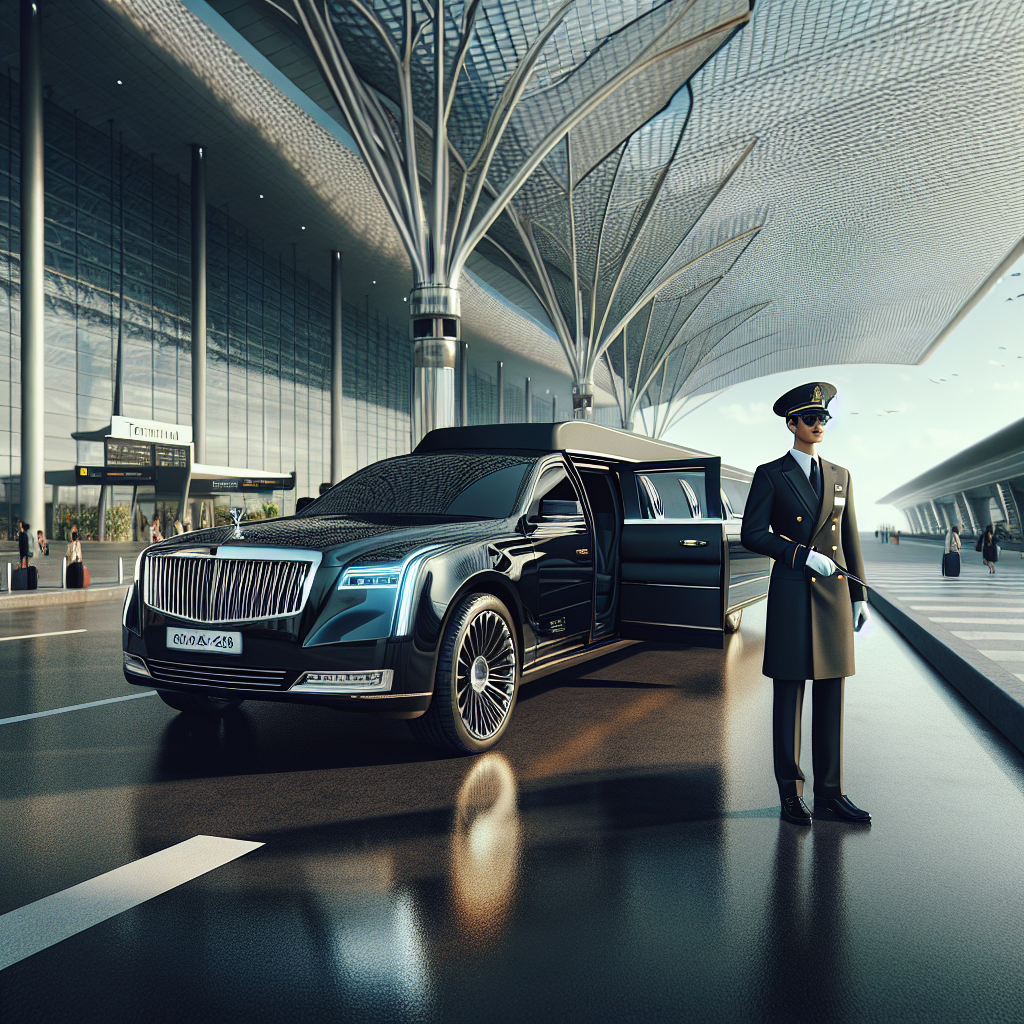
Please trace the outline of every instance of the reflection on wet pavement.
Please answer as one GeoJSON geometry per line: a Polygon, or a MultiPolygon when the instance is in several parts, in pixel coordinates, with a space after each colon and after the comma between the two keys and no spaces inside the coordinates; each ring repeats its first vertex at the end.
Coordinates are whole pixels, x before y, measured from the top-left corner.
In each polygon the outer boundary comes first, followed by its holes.
{"type": "Polygon", "coordinates": [[[763,609],[754,607],[724,652],[638,646],[524,689],[512,730],[499,749],[477,758],[447,759],[416,745],[402,725],[320,711],[248,705],[223,721],[197,724],[146,701],[127,702],[114,714],[48,719],[5,737],[4,819],[19,824],[0,839],[7,875],[6,910],[198,833],[261,840],[264,848],[5,970],[5,1020],[484,1021],[807,1021],[1021,1019],[1024,1009],[1020,972],[1024,878],[1019,838],[1024,791],[1023,760],[953,695],[882,622],[857,639],[858,673],[847,686],[846,776],[851,795],[875,815],[870,829],[821,822],[806,830],[780,823],[770,760],[770,687],[760,674],[763,609]]]}

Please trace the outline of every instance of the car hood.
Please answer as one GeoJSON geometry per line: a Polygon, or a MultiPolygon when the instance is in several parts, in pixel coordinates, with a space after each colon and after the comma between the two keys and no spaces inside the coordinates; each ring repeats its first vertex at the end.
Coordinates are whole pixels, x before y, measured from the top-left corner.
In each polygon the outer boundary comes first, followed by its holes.
{"type": "Polygon", "coordinates": [[[232,546],[266,546],[320,551],[325,554],[324,564],[350,563],[357,558],[367,561],[388,562],[398,561],[419,547],[493,535],[497,520],[456,520],[446,517],[412,516],[378,514],[352,515],[334,515],[291,517],[243,522],[241,528],[242,538],[233,538],[234,526],[225,526],[191,532],[170,538],[147,550],[169,551],[186,548],[232,546]]]}

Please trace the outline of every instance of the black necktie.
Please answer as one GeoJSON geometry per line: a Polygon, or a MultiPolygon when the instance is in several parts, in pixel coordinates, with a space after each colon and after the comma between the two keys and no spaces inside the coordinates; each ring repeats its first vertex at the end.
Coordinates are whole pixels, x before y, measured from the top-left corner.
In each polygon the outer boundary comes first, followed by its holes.
{"type": "Polygon", "coordinates": [[[821,494],[817,461],[812,459],[810,470],[810,483],[817,497],[820,499],[821,494]]]}

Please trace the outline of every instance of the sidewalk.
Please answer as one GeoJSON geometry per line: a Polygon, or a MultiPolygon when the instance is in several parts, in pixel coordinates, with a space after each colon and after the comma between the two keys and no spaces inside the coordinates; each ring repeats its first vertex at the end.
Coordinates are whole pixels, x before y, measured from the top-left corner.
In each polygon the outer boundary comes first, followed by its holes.
{"type": "Polygon", "coordinates": [[[1024,752],[1024,563],[1018,551],[1004,551],[993,576],[981,563],[981,557],[971,547],[963,551],[961,577],[950,579],[941,577],[942,542],[902,538],[900,545],[883,545],[870,534],[861,535],[867,578],[872,585],[870,602],[936,669],[997,728],[1024,752]]]}
{"type": "Polygon", "coordinates": [[[0,611],[56,605],[87,603],[102,601],[123,601],[127,586],[132,581],[137,556],[149,545],[135,542],[82,542],[83,560],[90,572],[91,584],[87,589],[64,590],[61,585],[61,568],[66,545],[59,541],[50,541],[50,556],[39,556],[32,560],[38,572],[39,588],[35,591],[7,592],[7,564],[18,567],[17,542],[1,541],[0,546],[0,611]],[[118,557],[123,558],[124,585],[118,585],[118,557]]]}

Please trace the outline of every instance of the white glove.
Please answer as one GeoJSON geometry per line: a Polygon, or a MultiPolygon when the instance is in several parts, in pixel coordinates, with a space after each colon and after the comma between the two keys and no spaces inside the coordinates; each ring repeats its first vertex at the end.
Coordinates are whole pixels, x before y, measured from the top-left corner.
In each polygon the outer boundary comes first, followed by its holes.
{"type": "Polygon", "coordinates": [[[837,565],[833,560],[813,550],[809,552],[806,561],[806,566],[811,569],[814,573],[825,577],[830,576],[837,572],[837,565]]]}
{"type": "Polygon", "coordinates": [[[867,601],[853,601],[853,613],[854,631],[858,632],[864,624],[870,617],[867,601]]]}

